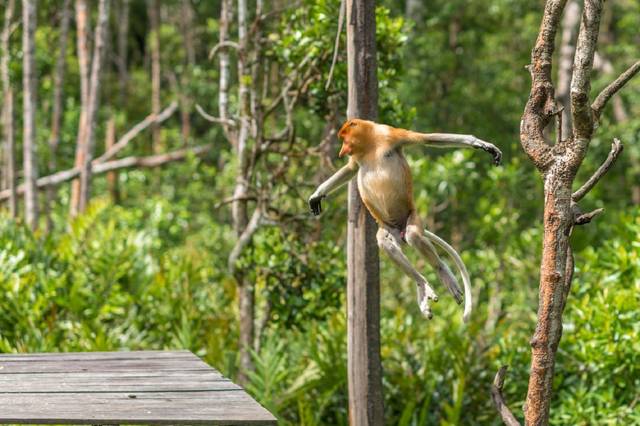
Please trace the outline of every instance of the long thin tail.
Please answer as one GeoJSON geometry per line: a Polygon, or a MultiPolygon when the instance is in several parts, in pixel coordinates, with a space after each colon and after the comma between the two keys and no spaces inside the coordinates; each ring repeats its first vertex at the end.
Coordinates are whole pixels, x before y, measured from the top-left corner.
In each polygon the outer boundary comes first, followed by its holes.
{"type": "Polygon", "coordinates": [[[454,261],[459,270],[462,277],[464,290],[464,305],[463,320],[466,324],[470,318],[472,307],[472,300],[470,278],[467,269],[459,255],[448,243],[433,233],[425,229],[424,231],[426,236],[433,242],[449,254],[454,261]]]}

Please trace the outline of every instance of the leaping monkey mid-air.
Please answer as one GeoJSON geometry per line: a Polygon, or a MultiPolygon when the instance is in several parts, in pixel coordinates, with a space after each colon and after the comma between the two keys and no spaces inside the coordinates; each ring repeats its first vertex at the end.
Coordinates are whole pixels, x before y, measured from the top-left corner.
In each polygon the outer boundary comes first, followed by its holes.
{"type": "Polygon", "coordinates": [[[359,119],[351,119],[344,124],[337,135],[343,140],[339,156],[350,155],[349,162],[318,187],[309,199],[309,207],[315,216],[321,213],[321,200],[334,190],[347,182],[357,173],[357,184],[363,202],[378,224],[377,240],[379,246],[403,272],[416,282],[418,303],[421,311],[428,319],[433,318],[429,301],[437,301],[438,297],[423,275],[413,267],[401,249],[405,242],[422,254],[435,270],[439,278],[453,296],[458,304],[462,303],[462,292],[456,279],[447,265],[440,258],[432,243],[438,245],[452,257],[460,272],[464,286],[464,321],[468,321],[472,307],[470,280],[466,268],[457,252],[442,239],[425,229],[416,213],[413,198],[411,171],[401,149],[406,145],[422,145],[439,148],[473,148],[485,150],[492,155],[494,164],[500,164],[502,153],[496,146],[470,135],[435,133],[420,133],[359,119]]]}

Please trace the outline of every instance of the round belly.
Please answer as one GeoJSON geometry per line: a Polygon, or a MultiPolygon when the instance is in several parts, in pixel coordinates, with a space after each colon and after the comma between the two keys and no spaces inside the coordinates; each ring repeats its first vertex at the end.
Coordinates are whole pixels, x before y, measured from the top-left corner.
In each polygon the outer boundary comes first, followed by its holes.
{"type": "Polygon", "coordinates": [[[412,202],[410,198],[408,185],[403,176],[391,175],[384,173],[366,173],[358,180],[361,196],[366,206],[377,221],[397,228],[402,229],[406,226],[406,222],[412,208],[412,202]]]}

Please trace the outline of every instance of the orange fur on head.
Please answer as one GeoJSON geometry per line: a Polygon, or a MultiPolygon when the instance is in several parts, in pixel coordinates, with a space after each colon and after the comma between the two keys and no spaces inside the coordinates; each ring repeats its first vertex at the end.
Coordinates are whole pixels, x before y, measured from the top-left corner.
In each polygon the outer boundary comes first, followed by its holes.
{"type": "Polygon", "coordinates": [[[375,123],[367,120],[355,119],[350,119],[345,122],[338,133],[338,137],[342,139],[343,143],[340,151],[339,156],[359,154],[364,152],[371,147],[369,147],[371,141],[375,123]]]}

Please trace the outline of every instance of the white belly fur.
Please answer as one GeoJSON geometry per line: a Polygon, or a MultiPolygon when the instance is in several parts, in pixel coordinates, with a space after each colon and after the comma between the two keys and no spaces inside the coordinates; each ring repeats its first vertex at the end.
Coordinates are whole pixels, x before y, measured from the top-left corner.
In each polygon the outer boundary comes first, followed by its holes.
{"type": "Polygon", "coordinates": [[[373,216],[378,215],[377,219],[389,225],[403,227],[410,212],[410,201],[408,195],[407,186],[411,183],[407,182],[407,176],[404,172],[404,159],[400,154],[394,153],[393,155],[376,162],[376,167],[371,167],[366,164],[361,164],[358,174],[358,185],[361,196],[366,205],[371,207],[373,216]]]}

